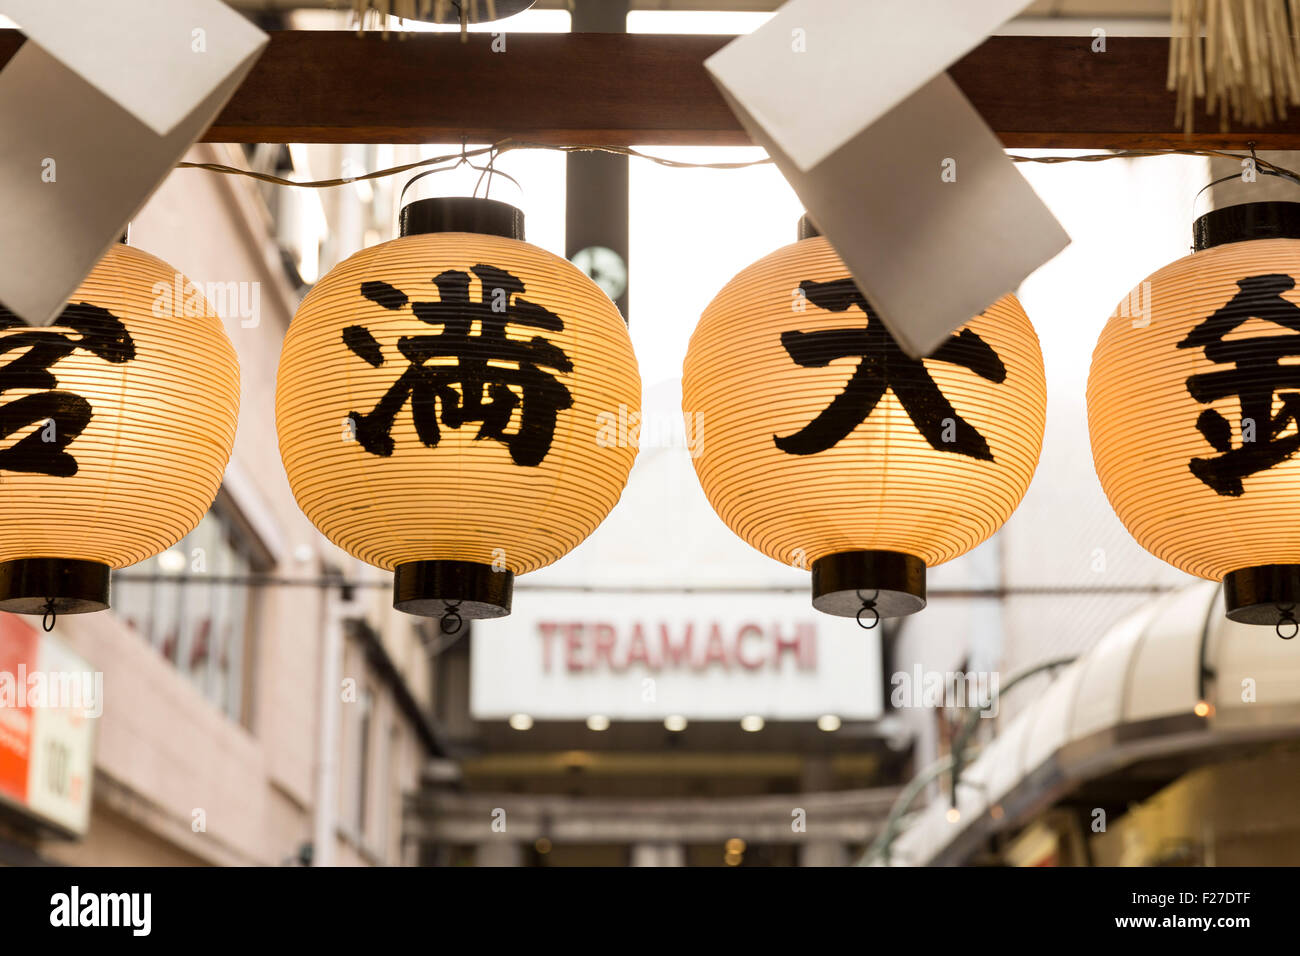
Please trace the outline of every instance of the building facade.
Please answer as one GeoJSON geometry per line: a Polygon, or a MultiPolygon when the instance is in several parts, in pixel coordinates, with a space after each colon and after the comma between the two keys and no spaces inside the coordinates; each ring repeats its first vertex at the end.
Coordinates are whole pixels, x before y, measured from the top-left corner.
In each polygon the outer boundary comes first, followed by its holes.
{"type": "MultiPolygon", "coordinates": [[[[102,681],[101,716],[89,718],[92,768],[76,780],[81,824],[56,832],[15,799],[5,802],[0,841],[13,859],[89,865],[300,865],[309,861],[391,866],[415,859],[401,832],[402,794],[413,791],[423,763],[438,747],[430,719],[431,675],[420,634],[411,619],[391,611],[386,579],[328,545],[298,510],[279,463],[273,409],[279,345],[302,293],[296,266],[302,253],[276,241],[286,218],[300,208],[271,206],[250,180],[177,170],[133,221],[129,242],[158,255],[195,283],[221,313],[241,366],[241,408],[235,448],[216,503],[193,532],[164,554],[114,575],[112,611],[59,618],[48,641],[77,655],[102,681]]],[[[241,165],[251,158],[235,147],[198,146],[189,159],[241,165]]],[[[5,615],[10,631],[22,632],[30,622],[5,615]]]]}

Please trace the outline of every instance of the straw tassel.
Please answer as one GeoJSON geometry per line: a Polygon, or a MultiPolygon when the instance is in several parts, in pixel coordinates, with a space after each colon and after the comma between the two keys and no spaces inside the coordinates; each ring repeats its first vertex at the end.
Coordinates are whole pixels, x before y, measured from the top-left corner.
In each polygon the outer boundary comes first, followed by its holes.
{"type": "Polygon", "coordinates": [[[1288,107],[1300,106],[1300,0],[1173,0],[1167,88],[1175,93],[1175,122],[1189,134],[1193,131],[1198,100],[1203,100],[1206,113],[1218,117],[1220,130],[1227,131],[1231,123],[1247,126],[1264,126],[1286,118],[1288,107]]]}
{"type": "Polygon", "coordinates": [[[389,17],[396,17],[400,20],[413,19],[443,23],[459,20],[462,42],[466,42],[469,23],[497,19],[496,0],[462,0],[458,6],[450,0],[352,0],[353,16],[357,23],[358,34],[367,30],[367,25],[378,21],[384,37],[390,32],[389,17]]]}

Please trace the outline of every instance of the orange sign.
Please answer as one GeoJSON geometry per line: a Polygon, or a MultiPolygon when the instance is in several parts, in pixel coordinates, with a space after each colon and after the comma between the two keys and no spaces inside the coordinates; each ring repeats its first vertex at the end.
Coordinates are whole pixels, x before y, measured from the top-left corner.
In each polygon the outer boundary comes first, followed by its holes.
{"type": "Polygon", "coordinates": [[[103,712],[102,675],[51,635],[43,635],[16,615],[0,613],[0,804],[12,804],[24,813],[74,834],[83,834],[88,826],[93,759],[94,720],[103,712]]]}
{"type": "Polygon", "coordinates": [[[26,804],[33,722],[32,708],[23,695],[17,695],[18,674],[36,670],[39,641],[38,633],[22,619],[12,614],[0,614],[0,796],[7,797],[21,804],[26,804]],[[10,682],[12,686],[5,688],[4,682],[10,682]]]}

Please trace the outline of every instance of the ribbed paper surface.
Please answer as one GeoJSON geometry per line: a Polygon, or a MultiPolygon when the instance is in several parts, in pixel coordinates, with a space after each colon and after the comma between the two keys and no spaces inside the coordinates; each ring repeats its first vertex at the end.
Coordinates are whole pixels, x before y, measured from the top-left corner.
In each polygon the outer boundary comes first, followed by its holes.
{"type": "MultiPolygon", "coordinates": [[[[755,548],[784,563],[806,566],[823,555],[852,550],[889,550],[911,553],[932,566],[962,554],[992,534],[1014,510],[1027,489],[1037,463],[1045,422],[1045,382],[1041,353],[1033,327],[1013,296],[1004,298],[965,326],[995,353],[1005,372],[997,383],[960,364],[929,358],[923,365],[953,413],[941,415],[936,448],[922,434],[898,399],[904,393],[915,404],[933,401],[934,394],[902,354],[879,349],[824,360],[820,367],[797,364],[783,342],[783,333],[866,328],[867,316],[856,305],[836,313],[797,293],[802,282],[850,281],[849,273],[825,239],[817,237],[782,248],[739,273],[708,306],[692,338],[684,367],[683,410],[699,416],[696,469],[707,497],[724,522],[755,548]],[[831,447],[815,453],[789,454],[775,440],[799,434],[843,393],[864,361],[890,384],[868,415],[862,402],[840,399],[855,409],[853,430],[831,447]],[[942,438],[970,437],[956,419],[973,428],[986,447],[987,458],[968,457],[942,438]]],[[[966,337],[947,356],[987,360],[987,351],[966,337]]]]}
{"type": "Polygon", "coordinates": [[[1118,517],[1141,545],[1157,557],[1189,573],[1216,581],[1245,566],[1300,563],[1300,459],[1288,450],[1298,444],[1296,422],[1283,403],[1300,401],[1300,293],[1292,287],[1300,273],[1300,241],[1279,239],[1231,243],[1196,253],[1160,269],[1132,292],[1106,324],[1094,353],[1087,391],[1090,436],[1097,475],[1118,517]],[[1230,391],[1203,403],[1189,391],[1189,379],[1203,398],[1226,386],[1230,391]],[[1207,426],[1222,446],[1218,449],[1197,424],[1208,411],[1207,426]],[[1210,484],[1192,471],[1195,460],[1205,461],[1210,484]],[[1238,487],[1222,477],[1239,466],[1238,487]],[[1246,442],[1245,420],[1253,422],[1254,442],[1246,442]],[[1276,461],[1256,471],[1259,457],[1276,461]],[[1241,299],[1242,283],[1256,291],[1241,299]]]}
{"type": "MultiPolygon", "coordinates": [[[[461,560],[501,566],[520,574],[552,563],[588,536],[617,503],[636,455],[635,434],[617,424],[640,411],[640,379],[626,327],[612,301],[572,264],[527,243],[493,236],[443,233],[404,237],[359,252],[332,270],[305,298],[285,339],[277,384],[276,411],[281,453],[293,491],[302,510],[329,539],[350,553],[382,569],[417,560],[461,560]],[[483,422],[467,420],[452,428],[444,422],[448,410],[489,399],[491,384],[465,389],[465,360],[484,361],[504,379],[521,370],[515,347],[536,337],[561,351],[572,367],[567,371],[541,366],[533,374],[568,391],[572,407],[557,409],[549,450],[538,464],[518,464],[506,442],[480,434],[483,422]],[[458,353],[424,358],[422,367],[437,372],[453,391],[436,402],[438,441],[432,446],[418,436],[409,395],[393,418],[391,455],[372,454],[355,439],[349,415],[368,415],[413,363],[400,350],[404,338],[409,348],[458,353]],[[434,279],[450,271],[467,275],[466,337],[434,339],[451,331],[443,321],[422,322],[412,304],[435,305],[442,300],[434,279]],[[481,300],[504,306],[506,352],[482,335],[481,300]],[[496,297],[473,270],[481,265],[503,270],[524,286],[496,297]],[[392,310],[364,296],[363,283],[382,282],[407,296],[407,304],[392,310]],[[518,320],[530,311],[521,302],[547,310],[563,323],[563,330],[536,329],[518,320]],[[345,329],[355,342],[365,339],[358,326],[374,338],[370,363],[344,344],[345,329]]],[[[520,434],[523,415],[546,406],[536,389],[507,385],[518,401],[501,435],[520,434]]]]}
{"type": "MultiPolygon", "coordinates": [[[[9,384],[40,373],[34,366],[46,366],[41,354],[63,342],[84,342],[83,334],[64,325],[71,311],[84,304],[105,309],[125,326],[135,357],[111,362],[80,345],[47,366],[57,386],[38,385],[32,378],[0,393],[0,402],[7,406],[23,398],[55,392],[82,398],[92,411],[84,428],[62,450],[75,461],[75,475],[56,475],[0,468],[0,561],[43,556],[96,561],[119,569],[163,551],[193,529],[213,501],[232,450],[239,408],[239,371],[235,352],[211,306],[171,266],[138,249],[116,244],[75,293],[63,315],[49,328],[0,328],[0,372],[9,384]]],[[[36,458],[47,461],[72,419],[55,412],[51,432],[43,413],[40,421],[25,423],[3,439],[8,451],[30,434],[48,435],[57,441],[36,446],[36,458]]],[[[115,357],[123,359],[126,351],[119,345],[115,357]]]]}

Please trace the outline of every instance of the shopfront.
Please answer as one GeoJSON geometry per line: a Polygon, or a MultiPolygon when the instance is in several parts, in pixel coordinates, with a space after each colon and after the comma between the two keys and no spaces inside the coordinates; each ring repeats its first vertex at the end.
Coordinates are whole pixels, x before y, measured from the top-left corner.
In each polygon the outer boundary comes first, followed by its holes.
{"type": "Polygon", "coordinates": [[[40,632],[18,616],[0,614],[0,859],[25,860],[33,851],[34,841],[44,834],[77,838],[86,834],[90,815],[95,722],[103,711],[103,678],[54,636],[40,632]]]}

